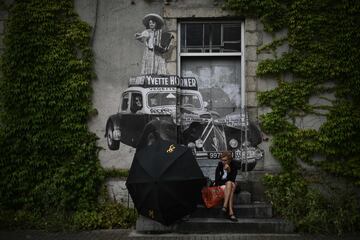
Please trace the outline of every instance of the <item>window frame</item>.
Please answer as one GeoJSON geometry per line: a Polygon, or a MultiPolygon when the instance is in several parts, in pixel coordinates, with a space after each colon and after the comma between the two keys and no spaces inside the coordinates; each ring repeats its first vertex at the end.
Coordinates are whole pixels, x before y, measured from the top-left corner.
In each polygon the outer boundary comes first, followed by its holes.
{"type": "MultiPolygon", "coordinates": [[[[204,37],[205,30],[205,26],[204,24],[220,24],[221,28],[220,29],[220,46],[222,46],[228,43],[236,43],[239,41],[225,41],[224,38],[224,29],[228,26],[224,24],[228,24],[229,26],[234,25],[240,25],[240,28],[243,29],[242,22],[240,21],[181,21],[180,24],[180,53],[184,56],[191,56],[199,54],[205,56],[213,56],[217,54],[224,54],[227,56],[237,56],[241,55],[241,51],[239,52],[226,51],[222,52],[212,52],[212,50],[216,50],[211,48],[213,45],[210,37],[209,41],[209,52],[202,52],[204,51],[198,52],[181,52],[181,38],[182,40],[181,31],[181,25],[184,24],[202,24],[203,31],[202,38],[202,44],[203,48],[192,48],[187,46],[186,41],[187,40],[186,35],[186,29],[185,32],[185,37],[184,42],[185,40],[186,49],[199,49],[204,50],[205,48],[205,35],[204,37]]],[[[241,36],[240,39],[240,46],[242,42],[241,36]]]]}
{"type": "MultiPolygon", "coordinates": [[[[181,57],[221,57],[234,56],[240,58],[241,70],[241,76],[240,82],[241,89],[240,90],[241,98],[241,108],[245,108],[246,104],[246,99],[245,95],[246,91],[245,70],[245,20],[229,21],[223,20],[221,21],[217,20],[211,21],[213,20],[204,21],[206,20],[199,21],[193,20],[195,21],[188,21],[190,20],[184,21],[178,20],[177,25],[177,67],[176,71],[179,76],[181,73],[181,57]],[[193,52],[189,53],[185,52],[181,52],[181,24],[183,23],[236,23],[240,23],[241,29],[241,52],[193,52]]],[[[220,34],[223,35],[223,33],[220,34]]]]}
{"type": "Polygon", "coordinates": [[[132,114],[135,114],[144,109],[144,100],[142,92],[138,91],[133,91],[129,92],[131,93],[131,98],[129,106],[130,106],[129,109],[132,114]],[[135,99],[133,99],[137,96],[140,96],[141,100],[141,108],[137,107],[135,103],[135,99]],[[135,113],[134,111],[133,113],[132,108],[136,109],[135,113]]]}
{"type": "Polygon", "coordinates": [[[121,106],[120,104],[118,112],[127,112],[129,108],[130,104],[130,92],[124,92],[121,97],[121,106]],[[125,104],[125,98],[127,98],[126,108],[124,108],[125,104]]]}

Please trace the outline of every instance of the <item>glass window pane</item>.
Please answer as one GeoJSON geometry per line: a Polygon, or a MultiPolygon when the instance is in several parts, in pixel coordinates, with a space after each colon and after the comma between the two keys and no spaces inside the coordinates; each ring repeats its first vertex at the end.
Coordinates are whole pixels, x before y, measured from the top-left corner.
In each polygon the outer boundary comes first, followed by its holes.
{"type": "Polygon", "coordinates": [[[206,46],[210,44],[210,24],[204,24],[204,45],[206,46]]]}
{"type": "Polygon", "coordinates": [[[143,107],[143,101],[141,93],[132,93],[131,96],[131,101],[130,110],[132,113],[136,113],[137,111],[142,109],[143,107]]]}
{"type": "Polygon", "coordinates": [[[240,41],[241,39],[241,26],[238,24],[224,24],[223,29],[223,40],[226,41],[240,41]]]}
{"type": "Polygon", "coordinates": [[[212,38],[212,45],[215,46],[220,46],[221,44],[221,24],[211,24],[212,38]]]}
{"type": "Polygon", "coordinates": [[[205,100],[208,104],[207,109],[218,113],[222,117],[241,107],[241,57],[231,57],[227,56],[225,57],[181,57],[181,75],[187,77],[195,77],[197,80],[198,86],[204,102],[205,100]]]}
{"type": "Polygon", "coordinates": [[[191,53],[207,53],[211,52],[215,53],[220,52],[241,52],[241,24],[237,23],[181,23],[181,51],[191,53]]]}
{"type": "Polygon", "coordinates": [[[199,96],[194,93],[181,93],[181,105],[182,107],[186,107],[186,105],[196,108],[200,109],[202,107],[199,98],[199,96]]]}
{"type": "Polygon", "coordinates": [[[186,41],[187,47],[195,46],[200,47],[202,47],[203,43],[203,24],[195,23],[193,24],[187,24],[186,35],[186,41]]]}
{"type": "Polygon", "coordinates": [[[181,24],[181,50],[183,53],[185,46],[186,48],[185,43],[185,30],[186,26],[185,24],[181,24]]]}
{"type": "Polygon", "coordinates": [[[150,93],[148,96],[148,103],[150,107],[169,106],[175,106],[176,102],[176,97],[173,93],[169,92],[162,92],[160,93],[150,93]]]}
{"type": "Polygon", "coordinates": [[[203,51],[206,52],[210,52],[210,41],[211,31],[210,24],[206,23],[204,25],[204,47],[203,51]]]}
{"type": "Polygon", "coordinates": [[[224,43],[224,47],[223,51],[226,52],[241,52],[241,44],[239,43],[224,43]]]}
{"type": "Polygon", "coordinates": [[[125,93],[123,96],[123,98],[121,110],[127,110],[129,102],[129,97],[128,93],[125,93]]]}
{"type": "Polygon", "coordinates": [[[202,48],[200,47],[198,48],[188,48],[187,51],[189,53],[201,53],[202,52],[202,48]]]}

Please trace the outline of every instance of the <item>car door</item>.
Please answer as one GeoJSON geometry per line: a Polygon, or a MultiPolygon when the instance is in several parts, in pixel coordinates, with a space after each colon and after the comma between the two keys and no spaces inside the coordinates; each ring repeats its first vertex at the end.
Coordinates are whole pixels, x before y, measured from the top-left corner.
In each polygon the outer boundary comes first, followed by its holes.
{"type": "Polygon", "coordinates": [[[131,95],[130,92],[124,92],[122,95],[121,99],[121,103],[118,110],[117,118],[118,124],[121,134],[121,142],[127,145],[129,145],[130,141],[130,138],[132,134],[129,130],[129,122],[127,119],[127,115],[129,115],[130,111],[130,99],[131,95]]]}
{"type": "Polygon", "coordinates": [[[122,124],[123,128],[122,132],[126,135],[122,139],[124,143],[132,147],[136,147],[145,126],[148,121],[148,114],[144,114],[144,110],[145,106],[144,101],[145,101],[144,97],[142,93],[138,91],[130,91],[129,94],[129,102],[128,100],[129,105],[125,112],[123,112],[122,117],[122,124]]]}

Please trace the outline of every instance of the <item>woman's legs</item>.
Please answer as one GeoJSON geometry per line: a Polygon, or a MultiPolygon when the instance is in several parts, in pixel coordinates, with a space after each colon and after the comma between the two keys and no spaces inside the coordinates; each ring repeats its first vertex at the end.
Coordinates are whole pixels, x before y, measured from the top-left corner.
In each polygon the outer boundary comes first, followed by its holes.
{"type": "Polygon", "coordinates": [[[229,215],[234,215],[233,206],[233,200],[235,189],[235,185],[236,187],[235,183],[231,182],[229,182],[230,184],[228,185],[231,185],[231,189],[229,199],[229,215]]]}
{"type": "Polygon", "coordinates": [[[229,214],[232,215],[233,213],[233,197],[235,189],[235,183],[231,182],[232,181],[227,181],[225,185],[225,188],[224,193],[225,191],[224,198],[224,202],[223,207],[229,209],[229,214]]]}

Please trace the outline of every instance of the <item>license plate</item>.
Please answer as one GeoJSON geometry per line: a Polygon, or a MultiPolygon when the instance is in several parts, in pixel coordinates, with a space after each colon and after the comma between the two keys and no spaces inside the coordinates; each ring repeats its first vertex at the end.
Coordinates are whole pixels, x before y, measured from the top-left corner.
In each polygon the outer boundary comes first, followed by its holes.
{"type": "Polygon", "coordinates": [[[221,155],[221,152],[208,152],[208,158],[211,159],[220,159],[221,155]]]}

